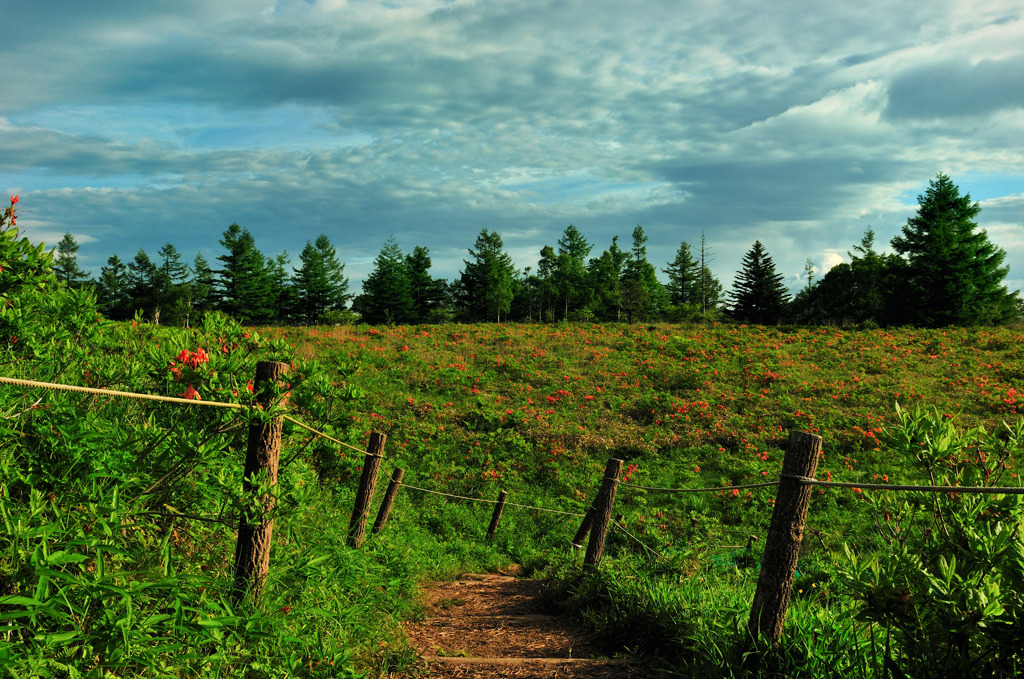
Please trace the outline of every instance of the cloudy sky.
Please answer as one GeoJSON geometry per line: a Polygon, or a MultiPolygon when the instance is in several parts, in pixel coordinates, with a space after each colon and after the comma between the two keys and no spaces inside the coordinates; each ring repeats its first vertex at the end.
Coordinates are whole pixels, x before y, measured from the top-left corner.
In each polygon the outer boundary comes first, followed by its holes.
{"type": "Polygon", "coordinates": [[[870,224],[884,247],[916,209],[916,196],[942,171],[983,206],[978,222],[1008,254],[1010,289],[1024,288],[1024,17],[1019,0],[820,1],[394,0],[95,0],[5,0],[0,6],[0,190],[21,195],[19,225],[32,240],[55,244],[67,230],[80,242],[80,265],[94,274],[116,252],[124,261],[171,241],[189,260],[200,251],[214,264],[223,230],[234,221],[251,231],[264,254],[289,253],[294,265],[304,244],[325,232],[336,246],[356,289],[389,234],[408,252],[417,244],[430,248],[436,276],[455,277],[481,228],[498,231],[519,267],[535,265],[540,248],[574,223],[600,254],[617,234],[627,248],[634,225],[644,226],[651,263],[664,268],[683,240],[696,245],[704,232],[714,258],[712,268],[727,286],[754,240],[761,239],[794,290],[808,256],[821,272],[845,257],[870,224]]]}

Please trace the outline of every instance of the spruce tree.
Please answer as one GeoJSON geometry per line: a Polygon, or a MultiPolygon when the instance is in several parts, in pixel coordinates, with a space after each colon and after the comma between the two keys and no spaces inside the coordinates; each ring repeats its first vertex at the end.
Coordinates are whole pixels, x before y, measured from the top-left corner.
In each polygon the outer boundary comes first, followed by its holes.
{"type": "Polygon", "coordinates": [[[344,264],[338,261],[335,249],[326,235],[321,234],[314,243],[308,241],[300,255],[301,266],[295,271],[294,282],[297,295],[297,316],[306,323],[317,323],[327,311],[342,310],[349,298],[348,291],[348,280],[344,275],[344,264]]]}
{"type": "Polygon", "coordinates": [[[908,262],[908,285],[913,302],[903,307],[903,321],[934,327],[950,325],[1003,323],[1016,317],[1015,296],[1002,283],[1009,270],[1002,265],[1007,254],[989,241],[987,234],[974,220],[982,208],[968,194],[961,196],[958,188],[947,175],[940,173],[931,181],[925,194],[918,196],[919,207],[916,215],[908,219],[900,235],[893,238],[891,247],[908,262]]]}
{"type": "Polygon", "coordinates": [[[219,242],[228,252],[216,258],[223,263],[223,268],[216,271],[220,309],[242,323],[252,324],[269,320],[275,316],[273,282],[265,256],[256,248],[254,239],[247,229],[243,229],[237,224],[231,224],[219,242]]]}
{"type": "Polygon", "coordinates": [[[78,265],[77,256],[79,246],[70,232],[66,232],[57,246],[57,251],[52,268],[58,279],[62,281],[69,287],[80,287],[88,277],[89,273],[83,271],[78,265]]]}
{"type": "Polygon", "coordinates": [[[592,296],[587,280],[586,259],[593,248],[574,225],[569,224],[557,242],[558,254],[555,263],[555,284],[561,303],[562,318],[569,318],[571,312],[578,311],[589,303],[592,296]]]}
{"type": "Polygon", "coordinates": [[[468,250],[472,260],[464,260],[465,267],[460,276],[457,295],[460,308],[465,319],[471,321],[490,321],[501,322],[509,311],[515,294],[516,278],[517,273],[510,256],[504,250],[504,245],[499,233],[488,231],[485,227],[478,236],[473,249],[468,250]]]}
{"type": "Polygon", "coordinates": [[[109,257],[105,266],[101,267],[99,279],[96,286],[97,296],[97,306],[106,318],[113,320],[128,320],[131,316],[131,297],[128,285],[128,268],[116,254],[109,257]]]}
{"type": "Polygon", "coordinates": [[[648,239],[645,235],[642,226],[637,225],[632,232],[632,248],[625,264],[622,276],[622,291],[623,307],[632,320],[646,320],[660,315],[667,304],[667,294],[663,285],[657,280],[655,267],[646,260],[646,243],[648,239]]]}
{"type": "Polygon", "coordinates": [[[594,293],[594,299],[592,303],[596,317],[606,321],[620,321],[623,313],[622,278],[625,265],[628,256],[618,245],[618,236],[614,236],[609,248],[596,259],[591,259],[588,265],[588,272],[589,284],[594,293]]]}
{"type": "Polygon", "coordinates": [[[161,310],[159,296],[159,278],[160,272],[158,266],[154,264],[144,249],[140,248],[133,259],[128,265],[127,286],[131,300],[131,310],[135,311],[140,310],[154,323],[159,324],[161,310]]]}
{"type": "Polygon", "coordinates": [[[668,302],[675,306],[694,305],[699,306],[701,302],[700,291],[700,266],[693,256],[690,245],[682,241],[672,262],[668,263],[668,268],[663,269],[669,280],[665,287],[668,294],[668,302]]]}
{"type": "Polygon", "coordinates": [[[442,311],[445,304],[447,293],[447,285],[443,279],[435,279],[429,274],[432,264],[428,248],[421,246],[415,246],[412,253],[405,257],[406,270],[413,304],[413,317],[415,322],[423,323],[441,320],[444,315],[442,311]]]}
{"type": "Polygon", "coordinates": [[[363,283],[363,292],[353,301],[353,310],[359,313],[363,322],[371,324],[383,324],[387,323],[404,324],[414,322],[414,305],[404,256],[393,237],[389,237],[374,262],[374,269],[363,283]]]}
{"type": "Polygon", "coordinates": [[[741,270],[737,273],[733,288],[729,295],[731,307],[730,314],[739,322],[773,326],[781,320],[789,297],[781,274],[776,273],[774,262],[758,239],[743,258],[741,270]]]}

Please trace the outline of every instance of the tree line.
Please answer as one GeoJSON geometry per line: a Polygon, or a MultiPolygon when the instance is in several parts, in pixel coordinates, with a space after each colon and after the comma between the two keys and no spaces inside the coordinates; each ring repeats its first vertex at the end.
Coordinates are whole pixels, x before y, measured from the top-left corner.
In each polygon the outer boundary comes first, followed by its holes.
{"type": "Polygon", "coordinates": [[[537,267],[516,268],[498,233],[485,228],[479,233],[460,274],[451,281],[432,276],[429,249],[419,245],[406,255],[392,237],[385,242],[357,296],[351,295],[343,264],[326,234],[306,243],[293,270],[287,252],[272,258],[259,251],[249,230],[230,224],[219,242],[224,249],[215,268],[200,254],[187,266],[172,243],[163,245],[154,260],[141,248],[129,263],[111,255],[95,280],[77,266],[77,242],[67,233],[57,247],[54,271],[70,286],[93,286],[100,309],[112,320],[130,319],[138,314],[156,323],[188,325],[206,312],[218,309],[248,324],[420,323],[530,321],[683,321],[728,318],[747,323],[899,325],[1001,324],[1021,317],[1021,299],[1004,286],[1006,252],[992,244],[974,220],[981,208],[941,173],[918,199],[918,211],[891,242],[892,254],[878,253],[870,227],[849,254],[850,262],[838,264],[817,281],[809,259],[805,286],[793,297],[763,244],[757,240],[745,255],[728,293],[708,266],[714,257],[703,236],[698,244],[681,243],[673,259],[661,269],[668,282],[662,283],[647,256],[645,230],[637,224],[628,250],[619,246],[617,235],[599,255],[592,257],[593,246],[571,223],[553,245],[542,247],[537,267]]]}

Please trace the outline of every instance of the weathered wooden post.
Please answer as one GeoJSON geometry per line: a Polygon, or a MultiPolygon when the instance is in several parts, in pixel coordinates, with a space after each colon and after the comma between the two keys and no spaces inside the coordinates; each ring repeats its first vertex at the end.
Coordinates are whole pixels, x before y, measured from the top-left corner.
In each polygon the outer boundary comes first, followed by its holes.
{"type": "MultiPolygon", "coordinates": [[[[259,604],[269,568],[269,560],[273,528],[272,512],[277,503],[272,490],[253,500],[253,510],[259,505],[259,516],[250,516],[245,510],[240,517],[235,556],[234,580],[232,596],[236,606],[247,597],[255,605],[259,604]]],[[[251,496],[256,492],[258,483],[265,482],[272,488],[277,481],[283,423],[282,417],[251,423],[248,430],[247,448],[243,480],[243,493],[251,496]]],[[[276,386],[289,368],[288,363],[263,361],[257,363],[254,381],[257,405],[265,412],[275,406],[276,386]]]]}
{"type": "Polygon", "coordinates": [[[491,518],[490,524],[487,532],[486,539],[491,540],[494,538],[505,504],[507,496],[507,491],[501,490],[491,518]]]}
{"type": "Polygon", "coordinates": [[[396,468],[393,472],[390,482],[386,491],[373,526],[371,530],[371,534],[376,534],[382,530],[386,524],[396,495],[404,474],[404,469],[400,468],[396,468]]]}
{"type": "Polygon", "coordinates": [[[756,640],[759,632],[772,646],[776,645],[781,637],[786,613],[791,596],[793,581],[801,546],[805,520],[813,488],[800,482],[800,477],[813,478],[822,448],[822,437],[794,430],[790,434],[772,516],[766,540],[764,554],[747,629],[752,639],[756,640]]]}
{"type": "Polygon", "coordinates": [[[623,463],[622,459],[610,458],[606,466],[602,486],[594,506],[594,515],[590,537],[584,561],[584,570],[592,572],[596,570],[603,553],[605,541],[611,518],[618,481],[618,477],[621,471],[623,463]]]}
{"type": "Polygon", "coordinates": [[[595,503],[598,501],[596,496],[593,502],[588,508],[579,528],[573,538],[571,544],[575,551],[583,547],[583,543],[591,529],[594,517],[595,509],[595,503]]]}
{"type": "Polygon", "coordinates": [[[363,469],[351,519],[347,544],[353,548],[359,548],[363,542],[366,523],[379,469],[383,456],[383,448],[387,435],[376,432],[371,432],[367,452],[364,458],[363,469]]]}

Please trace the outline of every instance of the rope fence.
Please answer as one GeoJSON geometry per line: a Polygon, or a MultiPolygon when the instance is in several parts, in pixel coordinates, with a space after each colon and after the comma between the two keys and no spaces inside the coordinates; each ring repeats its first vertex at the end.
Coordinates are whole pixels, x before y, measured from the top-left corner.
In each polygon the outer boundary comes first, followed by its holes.
{"type": "MultiPolygon", "coordinates": [[[[777,490],[747,631],[756,637],[758,633],[774,643],[780,638],[802,540],[812,486],[884,491],[963,494],[1024,495],[1024,486],[950,486],[822,481],[814,477],[822,443],[821,436],[792,431],[780,476],[776,481],[697,488],[644,486],[619,479],[624,461],[611,457],[600,479],[601,486],[585,514],[505,501],[508,493],[502,489],[497,500],[470,497],[402,482],[404,470],[396,467],[372,531],[377,534],[384,526],[399,487],[438,496],[495,506],[486,538],[492,539],[505,506],[584,519],[571,543],[578,549],[590,534],[583,569],[592,573],[600,562],[608,529],[619,532],[658,558],[666,558],[624,527],[619,519],[612,521],[612,511],[618,487],[655,493],[715,493],[773,487],[777,490]]],[[[249,482],[265,472],[273,485],[277,480],[283,425],[285,420],[336,444],[365,454],[347,541],[352,548],[360,548],[387,435],[372,431],[366,451],[319,431],[284,413],[269,421],[264,417],[251,420],[242,489],[267,510],[276,508],[275,496],[249,482]]],[[[258,603],[267,574],[274,511],[267,511],[259,524],[248,524],[246,516],[240,517],[235,559],[235,583],[232,596],[238,601],[247,596],[258,603]]],[[[162,396],[0,377],[0,384],[199,406],[241,409],[256,407],[265,411],[288,400],[274,403],[273,389],[256,389],[256,406],[162,396]]],[[[278,362],[259,362],[254,384],[282,384],[289,365],[278,362]]],[[[147,512],[147,514],[202,521],[221,520],[174,512],[147,512]]]]}

